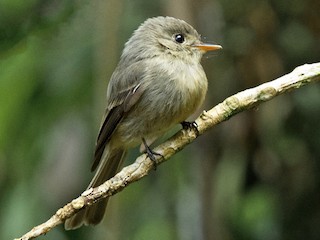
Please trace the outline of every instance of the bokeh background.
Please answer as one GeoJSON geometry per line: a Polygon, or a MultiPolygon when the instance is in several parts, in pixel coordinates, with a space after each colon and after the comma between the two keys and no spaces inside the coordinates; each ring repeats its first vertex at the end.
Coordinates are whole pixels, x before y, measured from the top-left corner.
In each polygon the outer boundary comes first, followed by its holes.
{"type": "MultiPolygon", "coordinates": [[[[0,239],[10,239],[17,237],[46,220],[59,208],[83,191],[92,177],[90,170],[95,140],[103,111],[106,90],[109,78],[118,61],[123,45],[140,23],[149,17],[161,15],[168,15],[184,19],[195,27],[202,35],[204,40],[223,45],[224,50],[204,57],[203,64],[209,80],[209,91],[203,109],[208,109],[232,94],[271,80],[293,70],[296,66],[320,61],[320,0],[277,0],[269,1],[247,0],[163,0],[159,1],[139,0],[0,0],[0,232],[0,239]]],[[[112,198],[105,221],[96,227],[84,227],[76,231],[65,232],[61,225],[40,239],[120,239],[243,240],[271,240],[320,239],[320,84],[313,84],[277,98],[236,116],[207,133],[144,179],[132,185],[112,198]]],[[[132,162],[139,153],[133,150],[125,164],[132,162]]]]}

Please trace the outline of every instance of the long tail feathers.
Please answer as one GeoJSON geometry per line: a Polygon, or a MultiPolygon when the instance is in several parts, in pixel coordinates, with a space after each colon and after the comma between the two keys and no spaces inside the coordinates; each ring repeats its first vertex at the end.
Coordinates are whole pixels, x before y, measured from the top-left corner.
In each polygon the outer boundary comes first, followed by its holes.
{"type": "MultiPolygon", "coordinates": [[[[115,175],[118,171],[123,161],[126,151],[125,149],[105,149],[106,153],[101,157],[103,158],[99,165],[99,166],[94,177],[90,183],[87,189],[98,186],[115,175]]],[[[103,218],[106,208],[108,202],[108,198],[107,198],[91,206],[81,210],[71,218],[66,220],[65,225],[65,229],[70,230],[78,228],[82,226],[83,224],[88,225],[95,225],[101,222],[103,218]]]]}

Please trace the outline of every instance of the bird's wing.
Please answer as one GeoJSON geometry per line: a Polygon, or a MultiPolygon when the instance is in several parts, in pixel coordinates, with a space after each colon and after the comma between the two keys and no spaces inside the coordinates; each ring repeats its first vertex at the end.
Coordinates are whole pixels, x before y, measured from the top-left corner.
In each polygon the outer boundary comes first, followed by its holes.
{"type": "Polygon", "coordinates": [[[125,90],[120,92],[112,99],[109,102],[104,119],[99,132],[96,144],[93,164],[90,171],[94,171],[97,167],[104,151],[105,147],[117,126],[122,119],[125,113],[129,111],[132,107],[139,99],[143,92],[141,85],[139,83],[133,85],[125,90]]]}

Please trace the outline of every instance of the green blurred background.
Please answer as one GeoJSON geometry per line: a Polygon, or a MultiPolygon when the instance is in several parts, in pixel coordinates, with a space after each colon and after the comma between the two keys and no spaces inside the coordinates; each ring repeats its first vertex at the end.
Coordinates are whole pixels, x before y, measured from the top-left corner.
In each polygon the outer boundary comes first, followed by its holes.
{"type": "MultiPolygon", "coordinates": [[[[203,64],[209,80],[209,89],[205,104],[201,109],[208,109],[232,94],[273,79],[291,71],[298,65],[316,62],[320,60],[320,0],[277,0],[269,1],[247,0],[179,0],[175,1],[123,0],[0,0],[0,239],[11,239],[19,236],[47,219],[59,208],[83,191],[92,177],[90,168],[95,140],[102,115],[108,80],[118,61],[123,45],[140,23],[150,16],[168,15],[184,19],[195,27],[207,41],[223,44],[224,50],[204,57],[203,64]]],[[[207,133],[144,179],[130,186],[111,200],[105,221],[96,227],[84,227],[78,230],[66,232],[61,225],[40,239],[120,239],[243,240],[271,240],[320,239],[320,84],[312,84],[266,103],[236,116],[207,133]]],[[[132,162],[139,153],[133,150],[125,164],[132,162]]]]}

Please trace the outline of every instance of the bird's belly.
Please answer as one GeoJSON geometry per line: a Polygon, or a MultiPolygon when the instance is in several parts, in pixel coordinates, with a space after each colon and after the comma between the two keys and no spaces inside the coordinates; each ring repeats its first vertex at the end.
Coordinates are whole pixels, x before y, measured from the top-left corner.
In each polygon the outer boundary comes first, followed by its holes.
{"type": "Polygon", "coordinates": [[[203,84],[197,83],[196,87],[192,86],[181,85],[181,83],[173,82],[169,82],[165,85],[154,86],[148,89],[149,92],[144,93],[141,98],[137,103],[124,118],[122,122],[119,125],[116,131],[121,140],[121,142],[127,146],[133,146],[141,143],[141,138],[152,139],[158,138],[176,124],[185,120],[202,104],[206,90],[206,78],[203,84]]]}

